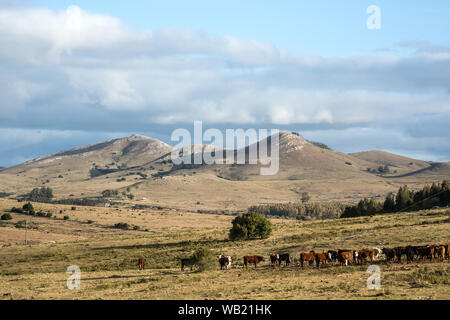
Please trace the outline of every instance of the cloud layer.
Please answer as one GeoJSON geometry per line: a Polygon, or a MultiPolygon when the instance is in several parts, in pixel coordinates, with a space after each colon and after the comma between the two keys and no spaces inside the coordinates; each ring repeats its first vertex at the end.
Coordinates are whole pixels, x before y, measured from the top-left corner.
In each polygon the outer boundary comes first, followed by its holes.
{"type": "MultiPolygon", "coordinates": [[[[386,123],[419,122],[424,117],[450,114],[450,49],[423,42],[401,41],[398,46],[413,48],[415,52],[407,57],[385,54],[343,58],[324,58],[317,56],[304,56],[283,51],[271,44],[252,41],[232,36],[217,36],[200,31],[170,28],[155,31],[133,29],[114,17],[86,12],[74,5],[63,11],[54,11],[42,9],[0,8],[0,129],[31,130],[118,132],[148,132],[157,124],[173,125],[199,120],[212,124],[249,125],[258,126],[263,123],[288,126],[344,124],[351,127],[371,127],[386,123]]],[[[406,123],[395,127],[395,132],[415,136],[406,123]]],[[[443,147],[445,155],[450,155],[450,147],[447,141],[443,147]]]]}

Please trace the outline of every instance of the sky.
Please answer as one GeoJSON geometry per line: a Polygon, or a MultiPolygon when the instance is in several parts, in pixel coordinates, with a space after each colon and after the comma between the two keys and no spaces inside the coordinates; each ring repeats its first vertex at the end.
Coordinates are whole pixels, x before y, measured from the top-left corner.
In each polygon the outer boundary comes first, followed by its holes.
{"type": "Polygon", "coordinates": [[[201,120],[207,128],[274,128],[300,132],[305,138],[325,143],[338,152],[352,152],[377,149],[431,161],[450,161],[450,2],[446,0],[424,1],[389,0],[293,1],[199,1],[130,1],[0,0],[0,166],[10,166],[47,154],[82,145],[138,133],[162,140],[174,146],[169,137],[175,128],[191,129],[194,120],[201,120]],[[380,29],[369,29],[367,24],[374,12],[366,10],[374,4],[380,10],[380,29]]]}

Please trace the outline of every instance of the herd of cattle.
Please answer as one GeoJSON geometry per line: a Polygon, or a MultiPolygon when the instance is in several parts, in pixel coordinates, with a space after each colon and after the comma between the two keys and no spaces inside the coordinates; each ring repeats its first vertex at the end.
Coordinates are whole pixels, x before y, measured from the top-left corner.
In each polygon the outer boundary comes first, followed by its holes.
{"type": "MultiPolygon", "coordinates": [[[[450,252],[449,250],[450,244],[432,244],[434,245],[412,246],[406,246],[400,247],[379,249],[379,248],[356,250],[339,249],[320,253],[313,251],[300,253],[299,261],[302,268],[306,262],[310,265],[316,264],[317,269],[322,265],[333,262],[339,262],[340,266],[347,265],[352,262],[355,264],[362,264],[369,260],[372,262],[384,255],[387,262],[394,261],[401,262],[404,255],[407,262],[411,262],[417,259],[422,261],[427,259],[431,260],[436,259],[442,261],[450,259],[450,252]]],[[[272,266],[280,265],[284,262],[285,266],[291,265],[291,257],[289,253],[273,253],[269,256],[272,266]]],[[[254,264],[256,269],[258,263],[266,260],[263,256],[255,255],[248,255],[243,257],[243,262],[244,268],[248,268],[248,264],[254,264]]],[[[218,259],[221,269],[230,269],[233,261],[231,256],[220,255],[218,259]]],[[[191,258],[181,259],[181,270],[187,267],[193,268],[196,262],[191,258]]],[[[144,258],[139,258],[139,269],[142,270],[146,262],[144,258]]]]}
{"type": "MultiPolygon", "coordinates": [[[[299,260],[301,267],[306,263],[313,265],[315,261],[317,268],[330,262],[338,262],[342,266],[353,262],[353,264],[363,264],[369,260],[372,262],[381,257],[382,253],[386,257],[386,261],[392,261],[401,262],[404,255],[407,262],[411,262],[416,259],[423,260],[427,259],[431,260],[436,259],[443,261],[449,259],[450,253],[449,248],[450,244],[433,244],[435,245],[411,246],[378,249],[380,248],[356,250],[341,249],[318,253],[313,251],[300,253],[299,260]]],[[[283,263],[287,266],[291,263],[291,257],[289,253],[273,253],[269,256],[272,266],[279,265],[283,263]]],[[[266,260],[263,256],[255,255],[243,256],[243,264],[245,269],[250,264],[254,264],[256,269],[258,263],[266,260]]],[[[232,262],[231,256],[220,255],[218,259],[221,269],[227,269],[231,268],[232,262]]],[[[189,263],[189,259],[182,259],[181,264],[181,269],[188,265],[193,266],[189,263]]]]}

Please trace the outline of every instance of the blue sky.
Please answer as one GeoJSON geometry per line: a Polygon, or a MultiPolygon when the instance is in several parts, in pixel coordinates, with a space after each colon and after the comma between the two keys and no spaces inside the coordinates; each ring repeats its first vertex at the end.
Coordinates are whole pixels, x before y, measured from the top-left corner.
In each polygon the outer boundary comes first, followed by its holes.
{"type": "Polygon", "coordinates": [[[36,6],[60,10],[74,4],[86,10],[108,14],[119,18],[135,28],[156,29],[172,26],[202,30],[215,34],[224,35],[228,34],[248,39],[270,42],[283,49],[308,54],[318,54],[324,56],[347,56],[376,53],[378,49],[391,48],[398,42],[408,40],[424,40],[437,44],[449,44],[450,37],[444,35],[450,34],[450,2],[445,0],[424,1],[412,0],[380,0],[300,1],[296,0],[266,1],[251,0],[243,1],[236,0],[222,1],[195,0],[185,1],[151,1],[146,0],[124,1],[97,0],[92,1],[38,0],[36,6]],[[367,15],[366,10],[371,5],[378,5],[382,13],[382,30],[373,31],[366,28],[367,15]]]}
{"type": "Polygon", "coordinates": [[[259,128],[274,127],[301,132],[306,138],[327,143],[335,150],[346,152],[380,149],[426,160],[450,161],[450,1],[439,0],[430,2],[398,0],[286,1],[128,1],[2,0],[0,6],[0,166],[9,166],[40,156],[76,146],[137,133],[161,139],[169,143],[172,130],[180,127],[191,128],[193,120],[202,120],[205,126],[223,128],[259,128]],[[375,4],[381,9],[381,30],[370,30],[366,27],[367,7],[375,4]]]}

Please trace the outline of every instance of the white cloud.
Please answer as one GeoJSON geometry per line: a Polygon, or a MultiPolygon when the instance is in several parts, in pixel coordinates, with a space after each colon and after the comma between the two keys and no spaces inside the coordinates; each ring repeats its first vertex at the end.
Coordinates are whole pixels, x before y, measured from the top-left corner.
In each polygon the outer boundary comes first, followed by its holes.
{"type": "Polygon", "coordinates": [[[74,5],[65,10],[55,11],[42,9],[4,8],[0,10],[0,127],[43,128],[56,130],[83,129],[133,131],[137,127],[201,120],[212,123],[250,124],[271,123],[276,125],[303,124],[340,124],[371,123],[403,119],[406,115],[420,118],[425,114],[449,112],[450,107],[450,50],[423,42],[405,42],[398,45],[414,48],[415,52],[408,56],[398,56],[386,54],[344,58],[325,58],[318,56],[306,56],[278,50],[274,45],[230,36],[217,36],[201,31],[172,28],[157,30],[135,30],[114,17],[84,11],[74,5]]]}

